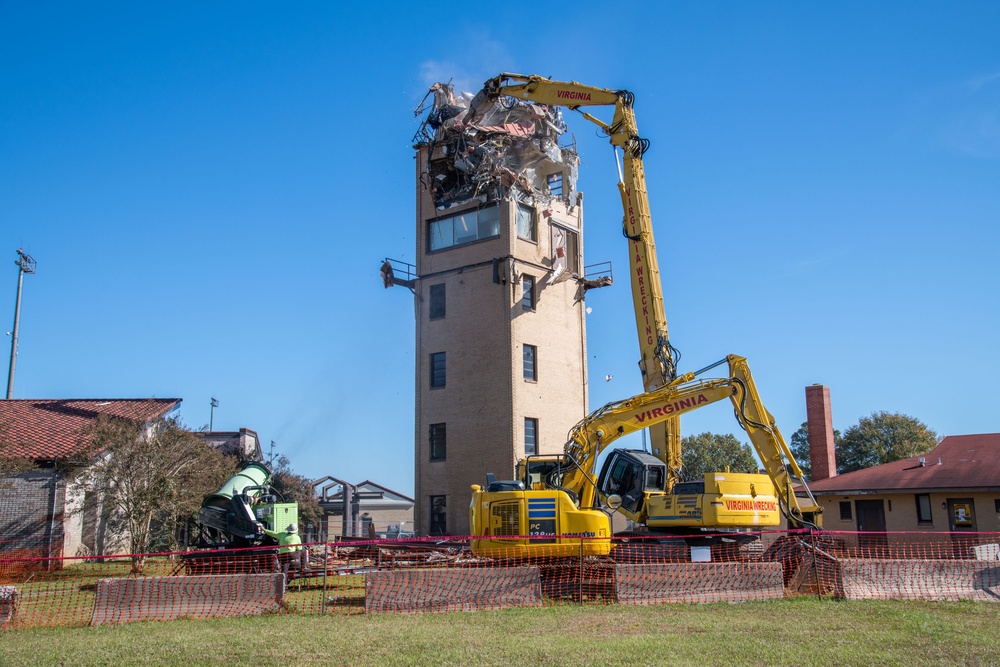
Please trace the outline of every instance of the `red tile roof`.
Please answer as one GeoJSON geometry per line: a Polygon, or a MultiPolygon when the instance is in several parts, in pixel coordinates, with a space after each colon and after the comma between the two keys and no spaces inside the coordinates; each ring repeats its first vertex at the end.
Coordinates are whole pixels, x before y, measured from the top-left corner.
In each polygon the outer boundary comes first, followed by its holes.
{"type": "Polygon", "coordinates": [[[808,485],[815,494],[830,494],[856,492],[905,491],[959,489],[967,490],[980,489],[1000,489],[1000,433],[946,436],[936,448],[924,456],[925,464],[921,466],[917,457],[905,459],[813,482],[808,485]]]}
{"type": "Polygon", "coordinates": [[[147,423],[170,412],[180,404],[181,399],[172,398],[150,399],[34,399],[0,400],[0,441],[5,441],[13,445],[11,454],[37,460],[54,460],[66,457],[82,448],[80,437],[82,429],[101,415],[106,415],[137,420],[147,423]]]}

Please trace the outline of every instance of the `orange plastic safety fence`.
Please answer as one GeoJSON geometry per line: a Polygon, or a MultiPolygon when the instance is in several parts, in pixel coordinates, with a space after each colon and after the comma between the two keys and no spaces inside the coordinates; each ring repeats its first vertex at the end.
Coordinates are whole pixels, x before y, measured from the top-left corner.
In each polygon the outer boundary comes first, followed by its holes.
{"type": "Polygon", "coordinates": [[[348,541],[307,545],[300,553],[281,553],[275,548],[50,559],[41,553],[0,549],[0,628],[67,626],[185,618],[210,618],[268,613],[294,614],[409,613],[527,607],[569,603],[642,605],[675,602],[735,602],[803,595],[821,595],[853,599],[1000,600],[1000,533],[879,533],[778,531],[752,534],[700,535],[696,537],[631,537],[614,540],[613,546],[584,538],[553,543],[542,539],[511,538],[509,549],[496,539],[485,549],[470,538],[348,541]]]}

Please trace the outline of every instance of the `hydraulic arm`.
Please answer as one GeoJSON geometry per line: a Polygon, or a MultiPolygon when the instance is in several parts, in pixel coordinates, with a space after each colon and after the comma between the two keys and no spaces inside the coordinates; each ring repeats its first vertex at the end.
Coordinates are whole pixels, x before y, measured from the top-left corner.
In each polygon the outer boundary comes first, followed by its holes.
{"type": "MultiPolygon", "coordinates": [[[[632,295],[641,357],[639,362],[644,391],[650,392],[676,379],[678,354],[669,339],[642,158],[650,142],[638,135],[633,107],[634,95],[626,90],[613,91],[572,82],[552,81],[540,76],[504,73],[486,82],[483,89],[472,102],[469,118],[473,121],[484,103],[508,97],[567,108],[577,112],[604,132],[616,150],[621,148],[623,158],[619,165],[619,189],[624,213],[622,231],[628,241],[632,295]],[[591,106],[614,106],[612,122],[607,123],[580,108],[591,106]]],[[[653,454],[667,464],[668,488],[678,480],[682,463],[679,418],[673,416],[649,429],[653,454]]]]}
{"type": "MultiPolygon", "coordinates": [[[[736,419],[749,436],[755,450],[775,488],[782,511],[792,527],[808,526],[818,527],[820,508],[802,480],[802,471],[777,427],[773,418],[763,405],[745,358],[730,354],[725,361],[729,368],[729,377],[695,381],[695,373],[685,374],[665,387],[604,406],[580,422],[571,430],[565,456],[573,466],[562,478],[561,487],[577,496],[581,507],[597,507],[597,493],[604,487],[603,480],[594,476],[596,460],[602,451],[619,438],[646,427],[672,419],[728,397],[734,405],[736,419]],[[800,484],[804,498],[796,495],[795,484],[800,484]]],[[[667,494],[671,490],[654,482],[643,489],[647,502],[638,504],[637,511],[626,512],[635,520],[648,525],[650,513],[647,508],[650,498],[667,494]]]]}
{"type": "Polygon", "coordinates": [[[602,506],[617,510],[654,532],[696,532],[702,529],[717,531],[779,525],[779,511],[787,518],[789,527],[819,528],[821,508],[802,479],[801,470],[771,416],[762,403],[745,358],[730,354],[726,359],[695,373],[688,373],[662,388],[602,406],[572,428],[562,456],[533,456],[519,462],[519,480],[490,483],[486,489],[474,484],[469,520],[477,537],[472,546],[478,555],[528,555],[536,550],[551,555],[573,554],[580,544],[571,538],[590,537],[585,553],[602,556],[610,551],[610,524],[602,506]],[[620,437],[729,398],[739,424],[746,430],[767,474],[706,473],[704,487],[697,492],[677,491],[682,485],[667,488],[664,463],[646,453],[617,449],[611,453],[598,477],[594,472],[599,454],[620,437]],[[730,376],[697,381],[696,375],[727,362],[730,376]]]}

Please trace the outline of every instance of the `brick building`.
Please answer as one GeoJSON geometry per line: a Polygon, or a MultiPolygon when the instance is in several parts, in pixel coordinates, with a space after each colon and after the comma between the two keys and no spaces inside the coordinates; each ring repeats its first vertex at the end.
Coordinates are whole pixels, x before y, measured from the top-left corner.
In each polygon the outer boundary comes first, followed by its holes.
{"type": "Polygon", "coordinates": [[[245,461],[254,461],[263,462],[264,458],[258,435],[253,429],[241,428],[237,431],[212,431],[195,433],[209,445],[217,449],[225,455],[245,461]]]}
{"type": "Polygon", "coordinates": [[[88,445],[82,432],[101,415],[138,420],[143,423],[149,423],[177,409],[182,399],[22,399],[0,401],[0,455],[13,455],[31,460],[35,466],[33,470],[0,480],[0,551],[23,553],[38,557],[56,557],[114,552],[122,537],[109,533],[100,500],[66,474],[61,464],[88,445]]]}
{"type": "Polygon", "coordinates": [[[809,486],[824,509],[824,529],[873,532],[923,531],[966,532],[1000,532],[1000,433],[948,436],[926,455],[892,462],[865,469],[813,481],[809,486]]]}
{"type": "Polygon", "coordinates": [[[505,480],[513,477],[517,460],[527,454],[561,452],[568,429],[587,414],[584,292],[611,281],[587,276],[583,266],[583,195],[575,190],[578,160],[574,149],[558,145],[565,126],[557,109],[520,102],[480,110],[474,122],[467,116],[470,96],[456,96],[449,86],[436,84],[434,106],[416,139],[416,276],[405,283],[415,294],[416,346],[415,519],[420,535],[468,535],[470,485],[485,482],[487,472],[505,480]]]}
{"type": "Polygon", "coordinates": [[[1000,532],[1000,433],[948,436],[942,439],[936,448],[925,455],[892,462],[844,474],[837,474],[829,389],[821,384],[806,387],[806,395],[812,476],[809,487],[823,509],[823,525],[826,530],[856,531],[876,534],[865,537],[869,541],[889,541],[890,537],[877,534],[910,531],[959,533],[1000,532]]]}

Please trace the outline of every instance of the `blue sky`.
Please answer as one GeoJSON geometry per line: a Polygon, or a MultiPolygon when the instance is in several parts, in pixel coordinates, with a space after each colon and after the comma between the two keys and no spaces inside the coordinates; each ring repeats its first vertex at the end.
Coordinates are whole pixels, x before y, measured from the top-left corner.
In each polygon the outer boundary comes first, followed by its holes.
{"type": "MultiPolygon", "coordinates": [[[[629,16],[608,14],[607,3],[577,2],[535,13],[372,3],[341,8],[333,3],[95,3],[0,3],[0,259],[0,314],[5,332],[12,327],[19,246],[38,260],[38,273],[25,278],[15,398],[181,397],[183,420],[194,429],[209,423],[209,397],[219,398],[215,429],[253,428],[302,474],[374,481],[413,493],[413,307],[408,291],[381,287],[377,269],[383,257],[414,260],[413,111],[433,81],[450,79],[469,91],[503,70],[634,91],[639,129],[653,143],[645,162],[672,341],[682,350],[681,371],[694,370],[735,352],[748,358],[766,404],[787,436],[805,419],[804,386],[817,382],[830,386],[835,427],[845,429],[873,411],[898,411],[917,417],[941,435],[1000,431],[1000,404],[990,382],[1000,375],[997,249],[1000,245],[1000,3],[772,3],[635,3],[629,16]]],[[[629,286],[622,281],[587,296],[591,407],[641,391],[629,286]]],[[[579,186],[585,192],[585,261],[612,261],[618,276],[628,275],[613,155],[589,124],[569,116],[582,158],[579,186]]],[[[684,419],[685,433],[735,431],[729,409],[714,407],[684,419]]]]}

